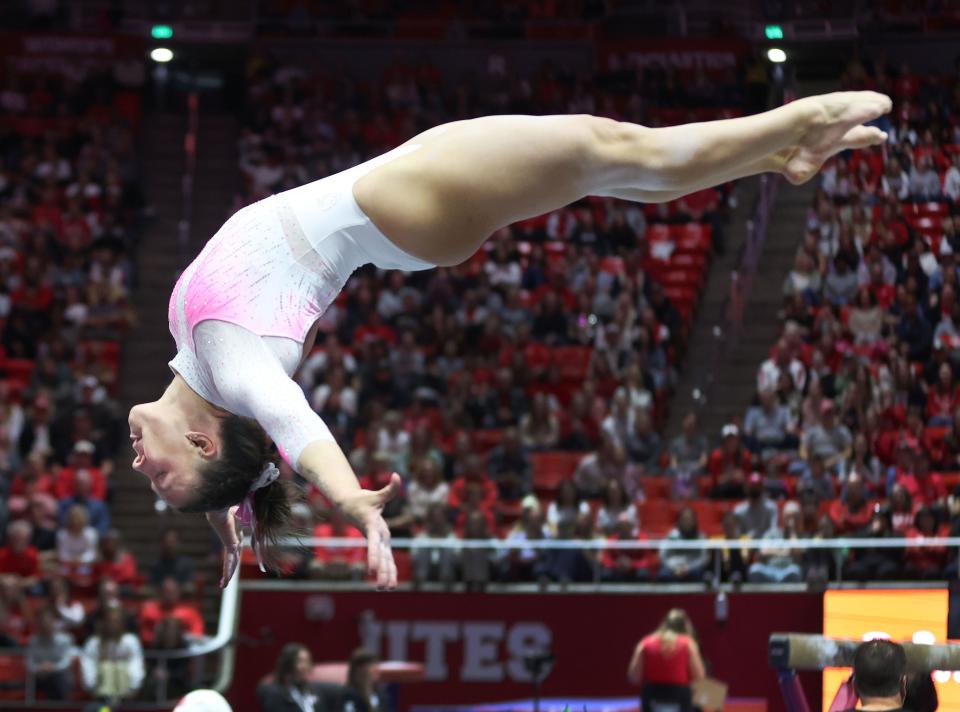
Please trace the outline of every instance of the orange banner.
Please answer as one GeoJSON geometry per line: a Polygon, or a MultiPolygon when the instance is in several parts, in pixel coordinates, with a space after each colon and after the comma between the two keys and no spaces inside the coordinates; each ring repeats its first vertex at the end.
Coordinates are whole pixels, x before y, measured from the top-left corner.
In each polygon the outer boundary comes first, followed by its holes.
{"type": "MultiPolygon", "coordinates": [[[[926,644],[946,642],[948,603],[948,591],[942,590],[851,590],[829,591],[824,595],[824,615],[823,634],[828,637],[860,639],[888,638],[892,640],[926,644]]],[[[938,709],[944,712],[960,712],[960,671],[954,673],[940,671],[935,674],[940,704],[938,709]]],[[[839,686],[851,674],[849,669],[831,668],[823,672],[823,710],[828,709],[839,686]]]]}

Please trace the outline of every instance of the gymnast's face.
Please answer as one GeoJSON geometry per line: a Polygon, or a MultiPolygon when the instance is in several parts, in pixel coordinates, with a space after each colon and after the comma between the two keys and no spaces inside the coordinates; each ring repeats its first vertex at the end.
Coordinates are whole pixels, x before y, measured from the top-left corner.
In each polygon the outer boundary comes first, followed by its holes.
{"type": "Polygon", "coordinates": [[[160,401],[134,406],[131,410],[128,419],[131,441],[135,456],[131,466],[150,480],[152,490],[172,507],[179,508],[187,505],[194,499],[199,479],[198,468],[207,460],[216,457],[219,448],[214,438],[190,428],[183,413],[160,401]]]}

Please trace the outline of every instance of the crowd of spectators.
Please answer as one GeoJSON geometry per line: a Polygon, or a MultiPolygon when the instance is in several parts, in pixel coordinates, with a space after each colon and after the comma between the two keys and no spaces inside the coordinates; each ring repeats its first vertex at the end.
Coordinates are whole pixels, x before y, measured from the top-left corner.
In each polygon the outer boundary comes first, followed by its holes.
{"type": "Polygon", "coordinates": [[[191,562],[177,552],[176,531],[164,534],[163,555],[145,576],[111,523],[112,480],[117,458],[125,456],[125,419],[116,400],[120,343],[137,321],[129,299],[135,280],[132,260],[143,206],[137,140],[141,72],[120,60],[109,69],[73,67],[57,72],[50,63],[35,68],[10,62],[0,73],[0,454],[0,649],[26,651],[3,660],[26,665],[2,684],[22,696],[28,683],[40,697],[58,700],[78,697],[109,700],[154,693],[161,682],[172,696],[189,688],[191,670],[144,661],[144,648],[176,648],[203,634],[203,624],[193,597],[195,584],[191,562]]]}
{"type": "MultiPolygon", "coordinates": [[[[874,88],[895,97],[894,112],[880,122],[891,138],[885,146],[839,155],[824,167],[793,266],[783,283],[782,333],[757,372],[757,399],[741,421],[724,426],[721,445],[695,468],[704,492],[718,498],[748,497],[727,534],[755,538],[834,537],[923,539],[960,531],[960,502],[954,489],[960,482],[960,392],[957,381],[960,311],[957,302],[958,209],[960,192],[960,87],[955,76],[919,77],[905,66],[892,70],[882,59],[869,64],[853,61],[842,77],[846,88],[874,88]]],[[[868,549],[827,556],[813,552],[765,550],[731,557],[727,573],[758,581],[796,581],[838,573],[852,580],[937,579],[956,574],[956,558],[944,546],[868,549]]]]}
{"type": "MultiPolygon", "coordinates": [[[[32,525],[21,519],[8,523],[7,542],[0,552],[0,651],[22,649],[25,671],[30,673],[35,694],[51,700],[90,699],[112,701],[142,696],[146,699],[177,697],[190,690],[196,679],[195,663],[189,659],[145,660],[144,651],[180,650],[206,638],[197,596],[197,584],[191,559],[180,553],[176,529],[166,529],[161,536],[161,555],[149,570],[142,573],[114,530],[109,530],[94,549],[80,576],[76,567],[63,568],[57,557],[47,558],[31,544],[32,525]]],[[[22,673],[14,676],[22,685],[26,676],[22,673]]]]}

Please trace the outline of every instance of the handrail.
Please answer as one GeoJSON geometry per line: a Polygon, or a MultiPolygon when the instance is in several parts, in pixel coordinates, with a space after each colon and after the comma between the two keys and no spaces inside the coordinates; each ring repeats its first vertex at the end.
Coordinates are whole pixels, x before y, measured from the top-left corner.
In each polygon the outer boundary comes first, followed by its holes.
{"type": "Polygon", "coordinates": [[[199,113],[198,109],[199,99],[197,91],[193,91],[189,94],[188,101],[187,130],[184,136],[184,171],[181,183],[181,218],[178,224],[178,253],[180,270],[185,269],[191,258],[190,251],[196,169],[196,158],[198,143],[199,113]]]}
{"type": "Polygon", "coordinates": [[[710,367],[705,369],[699,385],[695,390],[695,400],[701,409],[712,402],[715,387],[734,355],[742,331],[744,310],[750,298],[753,280],[766,240],[769,221],[781,179],[779,175],[761,174],[759,178],[759,189],[754,207],[746,226],[747,234],[736,265],[730,272],[728,292],[722,303],[720,321],[714,325],[712,331],[714,337],[710,367]]]}
{"type": "MultiPolygon", "coordinates": [[[[848,537],[827,539],[811,538],[785,539],[762,538],[746,539],[703,539],[689,540],[662,538],[622,541],[601,539],[526,540],[427,538],[396,538],[391,540],[391,547],[398,549],[485,549],[508,550],[528,549],[545,550],[647,550],[668,548],[673,550],[776,549],[847,549],[960,547],[960,537],[947,537],[907,538],[903,537],[877,538],[848,537]]],[[[366,540],[354,538],[336,538],[310,537],[301,539],[288,539],[282,543],[287,546],[339,548],[367,548],[366,540]]]]}
{"type": "MultiPolygon", "coordinates": [[[[144,659],[167,661],[173,659],[196,658],[219,652],[223,654],[221,664],[210,688],[222,692],[226,690],[232,680],[235,663],[234,642],[239,621],[240,583],[236,575],[222,591],[217,630],[213,637],[199,641],[185,648],[173,650],[161,650],[144,649],[144,659]]],[[[25,682],[25,696],[23,700],[0,700],[0,708],[11,707],[22,707],[25,703],[39,707],[47,706],[36,699],[35,678],[33,672],[27,671],[25,682]]],[[[138,700],[130,701],[124,700],[124,709],[136,708],[155,709],[159,705],[164,705],[174,701],[166,697],[165,684],[158,687],[157,699],[153,701],[138,700]]],[[[20,655],[26,657],[27,648],[15,648],[2,651],[3,656],[20,655]]],[[[59,709],[71,704],[67,701],[59,701],[53,704],[59,709]]],[[[78,647],[74,655],[81,654],[78,647]]]]}

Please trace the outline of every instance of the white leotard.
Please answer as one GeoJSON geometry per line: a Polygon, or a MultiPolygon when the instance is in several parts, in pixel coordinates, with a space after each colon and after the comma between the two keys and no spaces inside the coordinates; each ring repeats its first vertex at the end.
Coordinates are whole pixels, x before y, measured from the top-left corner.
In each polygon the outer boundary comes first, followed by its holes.
{"type": "Polygon", "coordinates": [[[169,301],[168,321],[179,352],[168,364],[200,397],[234,414],[256,419],[279,448],[280,453],[295,470],[304,447],[313,441],[333,439],[328,428],[310,407],[301,388],[291,379],[300,364],[304,342],[313,324],[332,303],[355,268],[370,262],[383,269],[422,270],[435,266],[401,250],[380,231],[358,206],[351,191],[357,179],[373,168],[419,147],[406,145],[349,170],[262,200],[233,214],[179,278],[169,301]]]}

